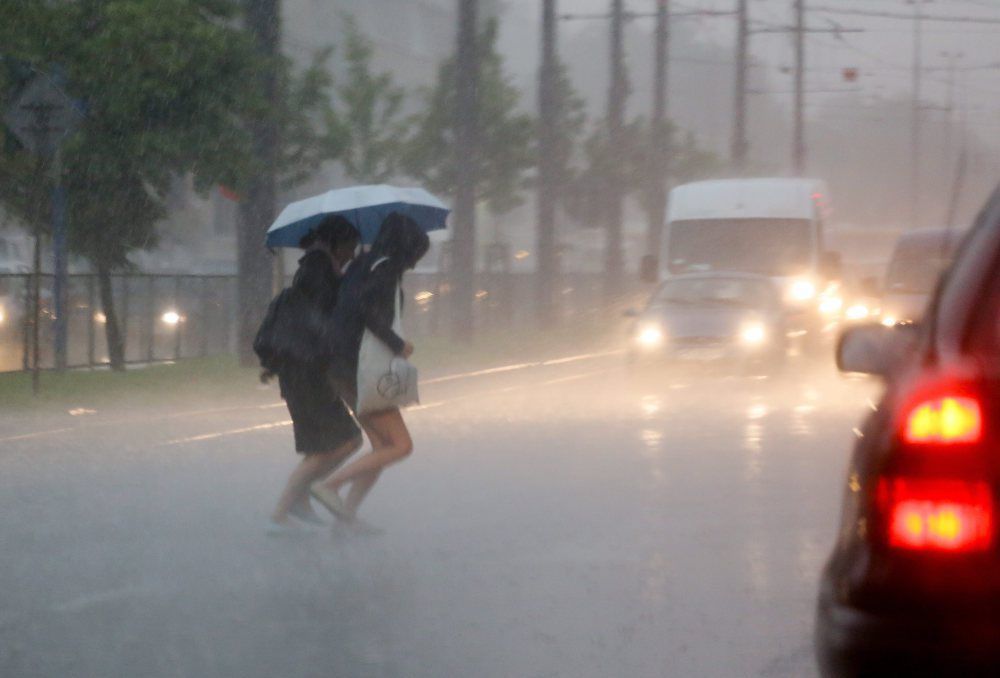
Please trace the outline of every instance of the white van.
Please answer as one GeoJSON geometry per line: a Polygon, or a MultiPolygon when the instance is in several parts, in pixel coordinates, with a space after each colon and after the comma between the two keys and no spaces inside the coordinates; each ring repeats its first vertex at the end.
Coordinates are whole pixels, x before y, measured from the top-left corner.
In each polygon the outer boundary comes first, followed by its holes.
{"type": "Polygon", "coordinates": [[[839,278],[840,256],[826,251],[824,245],[824,221],[830,212],[825,182],[813,179],[779,178],[751,178],[702,181],[678,186],[670,192],[664,260],[666,275],[708,272],[734,272],[758,274],[772,278],[781,290],[786,308],[799,321],[792,323],[802,331],[819,331],[825,327],[819,309],[821,297],[831,282],[839,278]]]}

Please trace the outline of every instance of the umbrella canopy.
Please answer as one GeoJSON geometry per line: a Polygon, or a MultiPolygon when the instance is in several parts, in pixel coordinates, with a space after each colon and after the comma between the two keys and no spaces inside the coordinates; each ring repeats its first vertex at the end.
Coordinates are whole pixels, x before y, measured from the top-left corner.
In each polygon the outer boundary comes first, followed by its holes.
{"type": "Polygon", "coordinates": [[[332,190],[323,194],[289,204],[280,214],[267,233],[266,244],[270,247],[297,247],[301,238],[328,215],[342,215],[360,231],[363,243],[369,244],[373,242],[383,221],[389,214],[396,212],[410,218],[426,231],[445,229],[449,210],[438,198],[422,188],[402,188],[385,185],[367,185],[332,190]]]}

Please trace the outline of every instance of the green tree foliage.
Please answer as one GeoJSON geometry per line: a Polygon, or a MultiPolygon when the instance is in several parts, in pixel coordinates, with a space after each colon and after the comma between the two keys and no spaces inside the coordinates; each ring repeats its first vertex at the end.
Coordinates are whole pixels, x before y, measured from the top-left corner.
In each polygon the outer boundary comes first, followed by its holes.
{"type": "MultiPolygon", "coordinates": [[[[530,116],[519,111],[520,94],[504,70],[503,59],[496,49],[497,23],[492,19],[484,26],[479,38],[480,55],[479,96],[479,151],[477,155],[477,199],[485,203],[494,214],[501,214],[522,204],[520,194],[527,184],[527,174],[534,164],[534,122],[530,116]]],[[[426,110],[418,116],[416,133],[409,141],[404,159],[408,173],[420,180],[431,190],[453,196],[457,181],[454,147],[455,139],[455,63],[452,57],[441,65],[435,86],[425,94],[426,110]]]]}
{"type": "Polygon", "coordinates": [[[640,117],[628,122],[623,130],[624,148],[612,154],[608,141],[606,124],[599,120],[585,140],[582,149],[582,166],[576,173],[566,194],[566,210],[579,225],[589,228],[601,227],[607,223],[606,210],[608,177],[614,172],[621,172],[629,195],[637,200],[640,207],[647,213],[651,210],[650,200],[653,193],[647,179],[652,172],[664,166],[669,167],[669,183],[678,184],[709,176],[720,168],[721,164],[717,156],[701,147],[692,133],[682,134],[671,121],[658,130],[645,119],[640,117]],[[626,163],[620,167],[616,160],[622,156],[626,163]]]}
{"type": "MultiPolygon", "coordinates": [[[[80,131],[64,144],[62,177],[69,193],[69,240],[71,249],[90,260],[99,276],[111,365],[122,368],[124,351],[111,296],[110,274],[128,267],[129,252],[156,244],[156,225],[165,215],[165,198],[175,178],[191,174],[200,190],[221,182],[240,190],[253,170],[250,116],[279,115],[284,133],[281,161],[290,181],[300,180],[315,165],[340,150],[323,114],[331,86],[321,57],[298,78],[284,59],[279,65],[287,106],[272,111],[250,84],[263,63],[245,34],[237,26],[238,4],[229,0],[81,0],[56,3],[16,3],[0,27],[0,42],[11,60],[43,72],[57,66],[64,74],[68,93],[83,103],[87,113],[80,131]]],[[[32,161],[17,145],[8,144],[0,156],[0,173],[5,185],[0,195],[4,206],[30,221],[33,214],[48,220],[40,205],[32,161]]],[[[0,105],[6,105],[17,93],[8,67],[0,105]]]]}
{"type": "Polygon", "coordinates": [[[335,87],[337,101],[335,106],[344,139],[344,147],[340,159],[346,175],[354,181],[367,184],[387,182],[398,174],[403,147],[410,130],[410,121],[401,115],[405,99],[405,90],[394,83],[390,73],[372,73],[373,45],[363,34],[352,17],[346,16],[345,21],[344,43],[345,77],[335,87]]]}

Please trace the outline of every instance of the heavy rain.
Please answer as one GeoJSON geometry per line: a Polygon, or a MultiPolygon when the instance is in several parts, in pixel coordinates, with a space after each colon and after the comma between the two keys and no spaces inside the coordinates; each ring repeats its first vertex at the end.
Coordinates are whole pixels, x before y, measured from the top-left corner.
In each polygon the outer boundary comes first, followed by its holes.
{"type": "Polygon", "coordinates": [[[1000,473],[995,462],[997,292],[1000,216],[1000,1],[980,0],[3,0],[0,18],[0,677],[350,678],[1000,675],[1000,575],[1000,473]]]}

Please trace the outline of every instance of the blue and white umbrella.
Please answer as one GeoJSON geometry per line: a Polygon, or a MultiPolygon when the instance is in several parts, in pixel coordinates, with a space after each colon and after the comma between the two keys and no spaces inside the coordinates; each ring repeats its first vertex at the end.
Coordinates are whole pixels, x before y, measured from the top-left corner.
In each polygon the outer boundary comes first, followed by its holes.
{"type": "Polygon", "coordinates": [[[289,204],[280,214],[267,233],[266,240],[267,247],[297,247],[301,238],[328,215],[342,215],[360,231],[363,243],[371,244],[378,234],[381,224],[389,214],[396,212],[410,218],[427,232],[446,228],[446,220],[450,211],[438,198],[422,188],[401,188],[388,185],[364,185],[328,191],[323,194],[289,204]]]}

